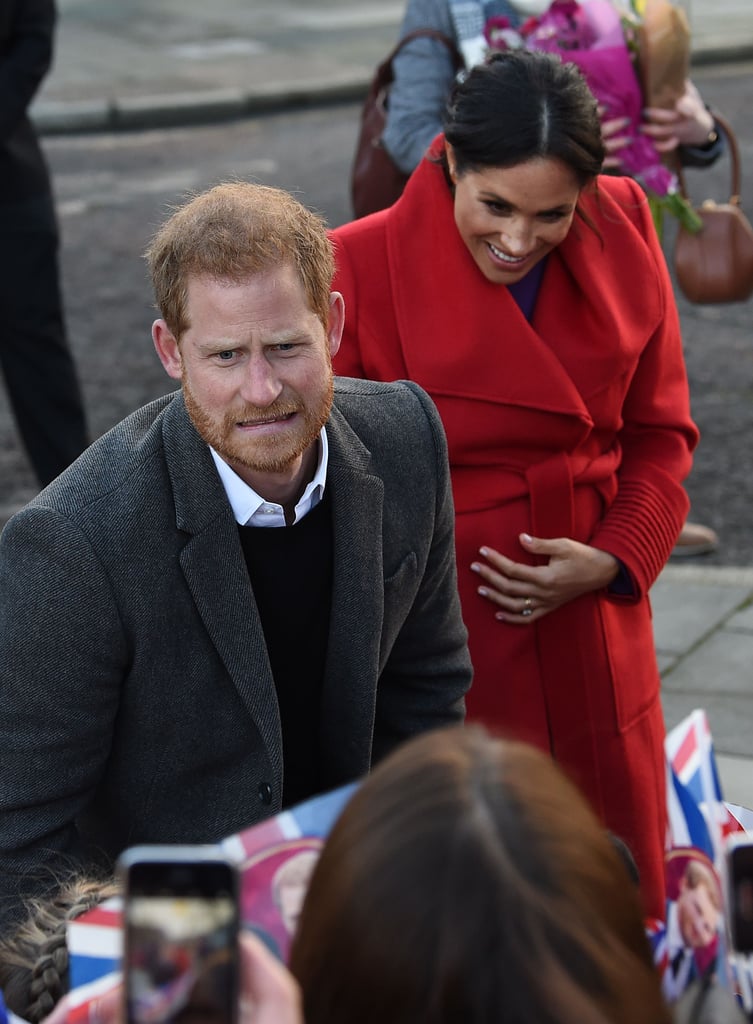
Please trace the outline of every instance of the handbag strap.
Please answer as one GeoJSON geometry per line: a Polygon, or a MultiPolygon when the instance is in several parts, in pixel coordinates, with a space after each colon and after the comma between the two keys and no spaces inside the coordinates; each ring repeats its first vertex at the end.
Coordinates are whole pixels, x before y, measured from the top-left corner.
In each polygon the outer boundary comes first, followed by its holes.
{"type": "MultiPolygon", "coordinates": [[[[731,169],[731,192],[729,203],[735,206],[741,206],[741,176],[739,148],[737,138],[729,122],[721,115],[712,110],[715,126],[724,135],[730,157],[731,169]]],[[[688,199],[687,187],[681,167],[678,167],[677,174],[680,190],[683,196],[688,199]]]]}
{"type": "Polygon", "coordinates": [[[380,86],[383,90],[394,81],[394,75],[392,67],[392,62],[404,46],[416,39],[422,37],[431,38],[445,46],[449,53],[456,73],[465,66],[464,60],[453,40],[439,30],[427,27],[414,30],[400,39],[393,49],[378,67],[377,76],[380,86]]]}

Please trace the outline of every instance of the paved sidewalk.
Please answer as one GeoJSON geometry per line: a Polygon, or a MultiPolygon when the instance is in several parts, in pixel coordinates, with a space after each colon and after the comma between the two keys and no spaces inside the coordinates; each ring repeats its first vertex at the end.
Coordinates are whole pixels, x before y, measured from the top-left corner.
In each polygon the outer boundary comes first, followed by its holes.
{"type": "MultiPolygon", "coordinates": [[[[376,65],[396,42],[405,6],[404,0],[251,0],[60,0],[56,63],[34,106],[35,118],[45,132],[138,128],[238,116],[297,105],[362,98],[376,65]]],[[[753,9],[748,0],[714,0],[713,12],[704,4],[690,5],[694,61],[753,57],[753,9]]]]}
{"type": "Polygon", "coordinates": [[[362,98],[376,65],[396,42],[404,8],[404,0],[212,0],[58,0],[60,13],[55,65],[34,105],[34,116],[44,132],[137,128],[212,120],[323,102],[362,98]]]}
{"type": "Polygon", "coordinates": [[[674,725],[695,708],[705,708],[710,722],[724,794],[729,801],[753,808],[753,687],[751,683],[753,663],[753,568],[703,567],[701,557],[692,565],[668,565],[652,590],[657,654],[663,679],[663,703],[668,727],[674,725]]]}
{"type": "MultiPolygon", "coordinates": [[[[298,105],[361,98],[376,65],[396,40],[404,6],[401,0],[203,0],[61,0],[56,63],[35,104],[34,115],[43,132],[55,132],[154,127],[234,117],[298,105]]],[[[670,727],[697,706],[707,709],[727,799],[753,808],[753,569],[704,568],[702,557],[691,564],[669,564],[653,591],[657,649],[663,674],[665,714],[670,727]]],[[[753,4],[747,11],[720,20],[713,39],[716,56],[753,56],[753,4]]],[[[713,55],[703,39],[698,39],[698,54],[713,55]]],[[[736,4],[726,0],[730,12],[736,4]]]]}

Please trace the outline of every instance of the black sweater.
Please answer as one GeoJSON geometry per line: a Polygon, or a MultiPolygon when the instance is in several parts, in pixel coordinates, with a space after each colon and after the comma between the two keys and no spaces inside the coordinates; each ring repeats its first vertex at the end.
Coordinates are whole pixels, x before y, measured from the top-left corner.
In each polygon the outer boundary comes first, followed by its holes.
{"type": "Polygon", "coordinates": [[[332,531],[330,506],[326,490],[323,500],[296,525],[276,528],[239,526],[240,538],[264,633],[280,709],[283,745],[283,805],[288,807],[320,792],[320,742],[321,696],[325,667],[331,605],[332,575],[332,531]]]}

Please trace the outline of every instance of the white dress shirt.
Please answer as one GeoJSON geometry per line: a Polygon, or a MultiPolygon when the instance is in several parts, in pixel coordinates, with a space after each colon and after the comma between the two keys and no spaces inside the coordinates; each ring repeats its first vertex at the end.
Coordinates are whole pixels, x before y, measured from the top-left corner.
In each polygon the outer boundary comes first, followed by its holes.
{"type": "MultiPolygon", "coordinates": [[[[240,478],[236,472],[210,447],[210,451],[236,520],[241,525],[257,527],[282,527],[286,525],[283,506],[266,500],[240,478]]],[[[319,439],[319,457],[317,467],[313,478],[307,485],[295,508],[294,524],[298,522],[321,501],[324,493],[328,460],[328,445],[326,431],[322,428],[319,439]]]]}

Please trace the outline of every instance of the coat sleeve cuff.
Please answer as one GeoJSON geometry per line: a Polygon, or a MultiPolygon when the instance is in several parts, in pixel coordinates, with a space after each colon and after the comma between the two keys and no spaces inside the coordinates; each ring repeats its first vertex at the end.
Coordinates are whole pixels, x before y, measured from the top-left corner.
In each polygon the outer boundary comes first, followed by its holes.
{"type": "Polygon", "coordinates": [[[665,479],[663,488],[658,480],[622,481],[618,496],[589,543],[595,547],[607,551],[621,562],[634,586],[633,595],[636,600],[645,596],[666,564],[687,515],[689,502],[685,491],[674,482],[665,479]]]}

